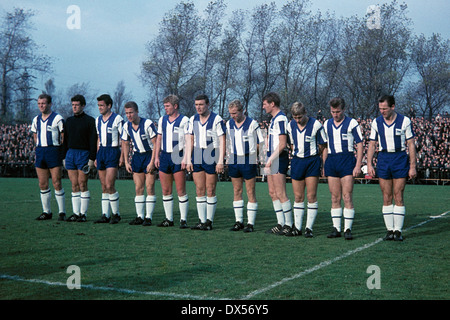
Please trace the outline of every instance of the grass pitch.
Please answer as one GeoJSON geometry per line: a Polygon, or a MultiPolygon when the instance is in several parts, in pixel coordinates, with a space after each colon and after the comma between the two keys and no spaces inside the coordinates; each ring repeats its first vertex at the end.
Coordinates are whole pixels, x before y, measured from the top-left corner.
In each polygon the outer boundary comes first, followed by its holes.
{"type": "MultiPolygon", "coordinates": [[[[90,180],[91,203],[87,223],[57,222],[56,202],[52,198],[53,220],[35,221],[41,210],[37,179],[0,178],[1,205],[0,210],[0,300],[39,300],[211,300],[215,299],[286,300],[386,300],[396,299],[449,300],[450,256],[449,244],[450,214],[439,216],[450,210],[450,186],[407,185],[405,192],[406,214],[403,242],[384,242],[379,239],[386,235],[381,210],[382,202],[380,186],[355,184],[354,201],[356,214],[353,229],[354,241],[326,238],[332,227],[329,211],[331,203],[327,184],[319,184],[318,196],[319,213],[314,226],[314,238],[295,237],[291,238],[265,234],[266,230],[275,225],[276,221],[266,183],[256,183],[259,208],[254,233],[230,232],[234,221],[232,186],[230,182],[219,182],[217,187],[218,203],[213,231],[183,230],[178,228],[177,197],[174,204],[175,227],[167,228],[155,227],[164,218],[159,181],[156,187],[158,199],[151,227],[133,226],[128,224],[135,216],[133,180],[120,180],[115,183],[120,195],[120,209],[122,220],[118,225],[93,224],[101,212],[101,188],[98,180],[90,180]],[[66,284],[71,274],[66,271],[72,264],[80,268],[81,289],[69,290],[66,284]],[[372,273],[368,271],[369,266],[378,266],[380,289],[370,289],[368,285],[372,273]]],[[[188,192],[190,200],[189,226],[197,222],[194,184],[188,181],[188,192]]],[[[68,217],[71,213],[70,183],[67,179],[63,181],[68,217]]],[[[293,199],[292,187],[288,184],[288,195],[293,199]]]]}

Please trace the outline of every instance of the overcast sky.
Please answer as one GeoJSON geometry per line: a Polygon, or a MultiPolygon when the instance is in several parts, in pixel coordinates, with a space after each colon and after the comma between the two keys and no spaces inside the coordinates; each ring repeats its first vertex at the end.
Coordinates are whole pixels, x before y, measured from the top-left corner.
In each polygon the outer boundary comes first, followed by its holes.
{"type": "MultiPolygon", "coordinates": [[[[112,94],[118,82],[124,79],[127,90],[132,93],[135,101],[139,104],[148,99],[137,76],[140,72],[140,67],[145,55],[145,46],[158,32],[159,23],[166,12],[174,8],[181,0],[132,0],[128,1],[108,0],[1,0],[0,5],[0,17],[4,17],[5,12],[10,11],[15,7],[36,10],[34,21],[35,29],[32,34],[37,44],[45,46],[42,52],[56,59],[53,65],[56,90],[64,89],[76,83],[88,82],[91,88],[99,94],[104,93],[112,94]],[[68,29],[67,22],[73,12],[66,13],[70,5],[76,5],[80,10],[80,29],[68,29]]],[[[429,36],[433,33],[439,33],[445,38],[449,38],[449,24],[450,0],[406,0],[410,17],[413,23],[413,32],[429,36]]],[[[362,0],[312,0],[312,11],[333,12],[338,16],[349,17],[355,15],[363,17],[370,5],[389,3],[392,1],[362,0]]],[[[280,9],[287,0],[225,0],[229,12],[238,9],[250,9],[263,3],[275,2],[280,9]]],[[[199,13],[205,9],[210,0],[193,1],[199,13]]],[[[50,75],[37,80],[36,86],[42,90],[50,75]]]]}

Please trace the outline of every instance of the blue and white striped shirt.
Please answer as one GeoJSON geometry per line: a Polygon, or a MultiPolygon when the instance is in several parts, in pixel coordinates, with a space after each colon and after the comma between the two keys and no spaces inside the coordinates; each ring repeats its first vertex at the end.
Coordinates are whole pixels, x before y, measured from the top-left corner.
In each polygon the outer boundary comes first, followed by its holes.
{"type": "Polygon", "coordinates": [[[219,148],[220,144],[219,137],[225,134],[226,129],[225,124],[222,118],[218,115],[213,112],[211,112],[209,117],[206,122],[202,124],[200,120],[200,115],[197,114],[191,117],[187,129],[186,133],[194,136],[194,147],[197,148],[206,149],[212,144],[212,148],[219,148]]]}
{"type": "Polygon", "coordinates": [[[158,122],[158,134],[161,135],[161,151],[169,153],[173,152],[174,150],[181,151],[185,148],[185,131],[189,121],[189,118],[185,116],[180,114],[174,121],[170,122],[169,120],[169,116],[165,115],[161,117],[158,122]]]}
{"type": "Polygon", "coordinates": [[[257,153],[257,145],[264,140],[261,130],[257,122],[251,118],[247,117],[246,118],[239,128],[235,121],[231,118],[226,124],[226,128],[228,144],[230,147],[229,151],[232,156],[244,156],[257,153]]]}
{"type": "Polygon", "coordinates": [[[37,139],[36,146],[40,147],[57,146],[61,146],[62,143],[61,134],[64,130],[64,121],[63,117],[55,112],[52,112],[44,121],[41,114],[33,118],[31,129],[31,132],[36,134],[37,139]]]}
{"type": "Polygon", "coordinates": [[[407,117],[400,114],[397,114],[396,118],[391,125],[387,125],[382,115],[378,117],[372,121],[371,131],[369,139],[374,141],[378,140],[379,144],[379,151],[395,152],[402,151],[406,151],[406,141],[415,137],[412,127],[411,120],[407,117]]]}
{"type": "Polygon", "coordinates": [[[326,120],[324,124],[324,128],[327,136],[328,146],[328,154],[347,153],[354,153],[354,145],[363,141],[363,138],[361,133],[361,129],[357,121],[349,117],[345,116],[344,120],[336,128],[333,118],[326,120]]]}
{"type": "Polygon", "coordinates": [[[135,130],[131,122],[126,122],[123,127],[122,140],[128,141],[132,141],[133,145],[133,152],[143,153],[148,152],[153,150],[153,144],[151,140],[156,136],[156,128],[152,121],[144,118],[140,118],[139,127],[135,130]]]}
{"type": "Polygon", "coordinates": [[[115,113],[111,113],[111,114],[107,120],[103,122],[103,117],[102,115],[96,118],[96,128],[100,144],[100,146],[105,147],[116,147],[120,146],[120,138],[122,134],[123,126],[123,118],[119,115],[115,113]]]}
{"type": "Polygon", "coordinates": [[[289,125],[287,130],[290,138],[290,141],[294,148],[292,155],[300,158],[304,158],[312,156],[315,156],[319,154],[319,144],[326,144],[327,140],[326,134],[324,129],[322,125],[319,121],[315,119],[310,117],[308,121],[303,130],[300,130],[298,123],[294,120],[290,121],[289,125]]]}
{"type": "Polygon", "coordinates": [[[270,157],[273,152],[278,148],[279,144],[279,139],[281,135],[287,135],[288,120],[285,114],[281,110],[276,116],[271,119],[268,130],[267,153],[267,157],[270,157]]]}

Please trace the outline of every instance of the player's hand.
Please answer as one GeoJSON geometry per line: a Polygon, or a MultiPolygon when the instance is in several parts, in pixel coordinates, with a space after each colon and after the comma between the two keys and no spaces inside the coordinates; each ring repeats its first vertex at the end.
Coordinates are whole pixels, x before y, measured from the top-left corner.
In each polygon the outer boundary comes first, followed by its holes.
{"type": "Polygon", "coordinates": [[[414,167],[410,167],[409,174],[409,178],[412,179],[416,178],[417,174],[417,172],[415,168],[414,167]]]}
{"type": "Polygon", "coordinates": [[[216,164],[216,173],[219,174],[223,174],[224,172],[224,165],[222,164],[216,164]]]}
{"type": "Polygon", "coordinates": [[[127,162],[125,163],[125,167],[127,171],[127,172],[132,173],[132,169],[131,165],[127,162]]]}
{"type": "Polygon", "coordinates": [[[96,167],[95,164],[96,161],[92,160],[89,160],[88,165],[90,169],[94,169],[96,167]]]}

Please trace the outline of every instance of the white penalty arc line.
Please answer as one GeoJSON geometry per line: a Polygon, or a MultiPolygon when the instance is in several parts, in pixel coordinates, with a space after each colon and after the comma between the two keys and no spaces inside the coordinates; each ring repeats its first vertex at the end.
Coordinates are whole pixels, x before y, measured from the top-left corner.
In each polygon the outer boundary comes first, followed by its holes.
{"type": "MultiPolygon", "coordinates": [[[[381,237],[374,241],[352,250],[332,259],[324,261],[313,267],[303,271],[290,277],[285,278],[261,289],[253,291],[240,299],[245,300],[251,299],[257,295],[263,293],[290,281],[297,279],[321,269],[345,258],[369,248],[383,241],[381,237]]],[[[109,291],[130,294],[139,294],[160,297],[164,296],[176,299],[207,300],[231,300],[228,298],[222,298],[202,296],[187,294],[181,294],[152,291],[140,291],[128,289],[80,284],[80,288],[103,291],[109,291]]],[[[67,287],[67,283],[57,282],[53,282],[45,280],[35,279],[27,279],[14,275],[0,274],[0,279],[31,283],[46,284],[44,285],[67,287]]],[[[407,231],[422,226],[427,223],[443,217],[449,213],[450,211],[448,211],[436,216],[429,217],[430,219],[408,228],[403,231],[407,231]]]]}
{"type": "MultiPolygon", "coordinates": [[[[383,241],[381,237],[372,242],[357,248],[349,251],[335,258],[324,261],[313,267],[296,274],[290,277],[285,278],[261,289],[256,290],[241,298],[243,300],[247,300],[251,299],[257,295],[263,293],[290,281],[297,279],[321,269],[341,260],[350,256],[354,254],[369,248],[383,241]]],[[[415,228],[420,227],[427,223],[443,217],[449,213],[450,211],[448,211],[436,216],[430,217],[430,219],[408,228],[403,231],[405,232],[415,228]]]]}

